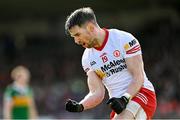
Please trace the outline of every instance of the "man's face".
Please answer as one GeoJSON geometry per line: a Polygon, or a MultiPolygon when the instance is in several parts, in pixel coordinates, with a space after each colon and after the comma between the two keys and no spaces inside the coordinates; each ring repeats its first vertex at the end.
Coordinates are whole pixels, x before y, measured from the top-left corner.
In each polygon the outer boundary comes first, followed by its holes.
{"type": "Polygon", "coordinates": [[[85,48],[90,48],[94,47],[94,41],[93,43],[94,36],[93,38],[93,33],[87,29],[87,26],[83,25],[85,26],[80,27],[77,25],[75,26],[73,26],[69,31],[71,35],[71,37],[73,37],[76,44],[81,45],[85,48]]]}
{"type": "Polygon", "coordinates": [[[29,78],[30,76],[28,72],[29,71],[27,71],[23,69],[22,69],[18,71],[17,71],[14,77],[16,77],[14,79],[18,82],[26,84],[29,82],[29,78]]]}

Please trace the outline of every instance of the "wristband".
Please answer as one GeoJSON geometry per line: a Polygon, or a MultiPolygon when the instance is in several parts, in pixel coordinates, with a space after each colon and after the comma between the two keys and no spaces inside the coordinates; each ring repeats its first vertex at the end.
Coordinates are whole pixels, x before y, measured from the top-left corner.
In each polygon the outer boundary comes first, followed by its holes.
{"type": "Polygon", "coordinates": [[[128,93],[124,93],[123,96],[124,96],[129,100],[133,99],[132,98],[132,96],[128,93]]]}

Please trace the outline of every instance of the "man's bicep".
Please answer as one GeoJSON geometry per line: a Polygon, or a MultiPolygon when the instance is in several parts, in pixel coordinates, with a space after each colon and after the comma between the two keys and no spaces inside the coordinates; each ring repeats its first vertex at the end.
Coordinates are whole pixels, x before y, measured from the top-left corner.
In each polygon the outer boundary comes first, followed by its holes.
{"type": "Polygon", "coordinates": [[[87,72],[88,80],[88,85],[90,92],[91,92],[100,91],[98,90],[102,91],[103,90],[104,92],[104,86],[101,79],[100,79],[94,71],[91,70],[87,72]]]}
{"type": "Polygon", "coordinates": [[[130,57],[125,59],[126,61],[127,68],[130,73],[134,75],[135,74],[143,74],[143,68],[144,70],[143,65],[142,55],[135,55],[137,56],[130,57]]]}
{"type": "Polygon", "coordinates": [[[3,103],[5,108],[11,108],[13,104],[13,102],[9,100],[7,101],[8,100],[4,100],[3,103]]]}

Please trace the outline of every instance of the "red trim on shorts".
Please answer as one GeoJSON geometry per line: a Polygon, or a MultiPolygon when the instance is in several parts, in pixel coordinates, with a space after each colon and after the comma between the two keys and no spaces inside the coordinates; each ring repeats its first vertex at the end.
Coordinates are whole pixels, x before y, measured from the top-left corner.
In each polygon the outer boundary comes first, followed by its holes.
{"type": "Polygon", "coordinates": [[[96,50],[101,51],[105,46],[107,42],[109,35],[109,31],[107,29],[103,28],[103,29],[105,32],[105,37],[103,43],[101,47],[95,47],[96,50]]]}
{"type": "Polygon", "coordinates": [[[156,108],[157,105],[155,92],[152,91],[146,88],[141,88],[137,95],[131,99],[133,100],[131,101],[134,101],[141,105],[141,106],[144,110],[147,116],[147,118],[148,120],[152,118],[155,112],[156,108]]]}
{"type": "MultiPolygon", "coordinates": [[[[147,116],[147,120],[151,119],[153,116],[155,112],[157,104],[156,101],[156,97],[155,92],[152,91],[146,88],[141,88],[140,90],[135,97],[132,98],[132,100],[136,102],[141,105],[141,106],[144,110],[147,116]]],[[[113,110],[110,114],[110,119],[113,119],[115,115],[115,113],[113,110]]]]}

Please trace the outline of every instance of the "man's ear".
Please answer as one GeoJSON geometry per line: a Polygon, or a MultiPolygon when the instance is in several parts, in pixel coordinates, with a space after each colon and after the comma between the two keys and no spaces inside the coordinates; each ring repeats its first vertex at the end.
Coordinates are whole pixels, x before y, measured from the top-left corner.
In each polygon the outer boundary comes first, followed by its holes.
{"type": "Polygon", "coordinates": [[[87,29],[89,32],[93,32],[95,27],[93,23],[89,22],[87,24],[87,29]]]}

